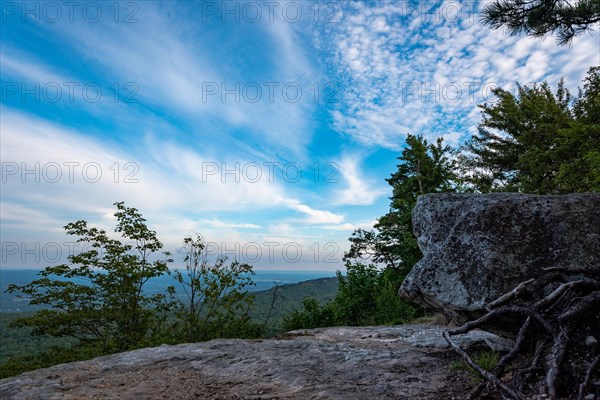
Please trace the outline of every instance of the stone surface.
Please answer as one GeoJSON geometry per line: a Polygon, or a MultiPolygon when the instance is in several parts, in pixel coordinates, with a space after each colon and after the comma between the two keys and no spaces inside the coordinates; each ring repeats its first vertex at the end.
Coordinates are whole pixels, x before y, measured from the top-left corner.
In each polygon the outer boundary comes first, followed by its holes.
{"type": "MultiPolygon", "coordinates": [[[[466,372],[451,367],[458,359],[441,336],[443,327],[420,325],[406,325],[387,327],[343,327],[296,331],[283,335],[279,339],[257,340],[214,340],[208,342],[142,349],[34,371],[0,381],[0,399],[10,399],[258,399],[443,399],[462,398],[474,384],[466,372]]],[[[460,335],[452,338],[463,346],[475,344],[494,336],[486,332],[476,331],[466,335],[460,335]]]]}
{"type": "Polygon", "coordinates": [[[548,267],[585,268],[600,268],[600,194],[573,194],[561,196],[543,196],[511,193],[477,194],[459,194],[446,193],[422,195],[418,200],[413,213],[413,223],[419,246],[424,256],[412,269],[398,292],[401,296],[460,320],[477,316],[485,304],[512,289],[522,281],[539,275],[542,268],[548,267]]]}

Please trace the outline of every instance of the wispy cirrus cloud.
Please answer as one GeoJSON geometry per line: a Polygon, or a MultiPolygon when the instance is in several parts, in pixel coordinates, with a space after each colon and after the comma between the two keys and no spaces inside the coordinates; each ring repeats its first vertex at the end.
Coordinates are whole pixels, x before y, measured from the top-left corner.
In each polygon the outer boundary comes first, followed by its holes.
{"type": "Polygon", "coordinates": [[[296,200],[285,200],[284,202],[287,206],[293,210],[297,211],[306,215],[305,223],[310,224],[340,223],[344,220],[344,216],[339,214],[324,210],[315,209],[305,204],[303,204],[296,200]]]}
{"type": "Polygon", "coordinates": [[[316,105],[308,89],[319,75],[302,46],[304,32],[299,25],[278,21],[271,23],[264,19],[254,24],[240,22],[230,26],[230,35],[220,30],[213,31],[211,23],[203,23],[198,12],[202,8],[191,3],[176,7],[171,3],[147,2],[142,4],[135,24],[112,24],[108,21],[97,24],[59,24],[56,28],[65,40],[65,44],[85,58],[94,60],[94,69],[120,82],[133,82],[137,88],[136,97],[151,113],[169,113],[193,128],[187,135],[201,140],[245,146],[249,149],[262,147],[291,158],[306,158],[305,146],[311,141],[314,127],[310,116],[316,105]],[[243,51],[244,45],[252,46],[257,38],[263,41],[260,56],[244,62],[233,62],[221,50],[222,44],[238,47],[234,51],[243,51]],[[212,37],[212,41],[199,41],[197,37],[212,37]],[[185,17],[184,9],[191,13],[185,17]],[[244,139],[239,139],[242,131],[244,139]]]}
{"type": "Polygon", "coordinates": [[[10,53],[5,50],[0,53],[0,59],[4,78],[13,77],[24,79],[31,82],[43,83],[72,82],[76,80],[71,76],[63,75],[54,71],[42,62],[33,58],[26,59],[22,56],[24,55],[18,56],[13,55],[12,48],[10,53]]]}
{"type": "Polygon", "coordinates": [[[366,179],[361,172],[359,163],[360,159],[359,154],[345,154],[337,164],[343,180],[345,187],[334,192],[334,204],[343,205],[370,205],[377,199],[385,194],[388,191],[379,184],[375,184],[372,179],[366,179]]]}
{"type": "MultiPolygon", "coordinates": [[[[202,174],[203,169],[215,166],[213,159],[164,139],[156,139],[145,142],[151,147],[139,149],[133,154],[111,144],[87,137],[80,132],[64,126],[4,108],[0,127],[2,131],[3,189],[3,204],[16,201],[33,211],[42,201],[44,211],[70,215],[94,213],[100,217],[110,211],[110,203],[122,200],[155,214],[167,212],[172,215],[200,215],[207,212],[256,210],[277,208],[297,211],[307,216],[305,223],[341,222],[344,217],[328,211],[313,208],[289,194],[284,181],[271,179],[265,176],[257,181],[242,179],[236,175],[202,174]],[[85,202],[71,203],[73,198],[87,198],[85,202]],[[139,153],[146,154],[144,158],[137,158],[139,153]]],[[[248,223],[240,224],[209,220],[208,226],[225,228],[259,228],[257,224],[248,223]]],[[[233,155],[229,165],[240,164],[240,159],[233,155]]]]}
{"type": "Polygon", "coordinates": [[[212,220],[207,220],[201,221],[205,224],[212,227],[223,228],[232,228],[253,229],[258,229],[262,227],[256,224],[246,223],[240,223],[226,222],[215,219],[210,219],[212,220]]]}

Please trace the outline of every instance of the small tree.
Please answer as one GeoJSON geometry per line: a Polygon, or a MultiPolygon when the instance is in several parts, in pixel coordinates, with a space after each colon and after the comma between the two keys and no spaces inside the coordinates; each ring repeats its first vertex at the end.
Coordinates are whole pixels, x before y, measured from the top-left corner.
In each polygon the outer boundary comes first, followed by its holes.
{"type": "Polygon", "coordinates": [[[334,307],[338,323],[345,325],[365,325],[406,323],[416,315],[416,308],[398,296],[398,289],[405,277],[399,270],[392,268],[377,269],[373,264],[367,265],[360,263],[346,263],[347,272],[345,276],[338,272],[338,292],[334,300],[334,307]]]}
{"type": "Polygon", "coordinates": [[[337,316],[338,321],[344,325],[358,326],[363,325],[372,325],[376,323],[377,305],[376,299],[378,286],[378,270],[373,264],[367,265],[360,263],[353,264],[347,263],[346,266],[347,272],[345,277],[340,271],[337,272],[338,284],[338,292],[335,299],[337,316]]]}
{"type": "Polygon", "coordinates": [[[185,272],[177,270],[173,274],[187,296],[187,304],[180,303],[179,317],[183,324],[182,337],[188,341],[200,341],[218,337],[243,336],[257,336],[259,329],[258,325],[250,323],[248,313],[253,304],[254,296],[248,293],[248,287],[254,285],[251,277],[254,273],[251,265],[243,264],[235,261],[228,265],[225,258],[218,258],[214,264],[209,263],[207,247],[200,235],[195,238],[187,237],[183,240],[186,248],[185,267],[185,272]]]}
{"type": "Polygon", "coordinates": [[[322,306],[316,298],[306,297],[303,301],[303,310],[295,310],[291,313],[283,318],[282,325],[282,329],[285,331],[289,331],[299,329],[311,329],[321,327],[328,327],[338,325],[336,318],[335,302],[329,302],[323,305],[322,306]]]}
{"type": "Polygon", "coordinates": [[[16,320],[14,325],[33,327],[32,334],[77,338],[84,344],[100,344],[103,352],[129,349],[141,343],[156,325],[157,311],[165,306],[163,294],[148,296],[143,293],[144,286],[151,279],[168,273],[169,252],[163,252],[164,260],[150,260],[164,245],[157,239],[156,232],[148,228],[145,220],[137,209],[126,207],[123,202],[115,203],[117,224],[115,229],[127,243],[109,238],[105,230],[88,227],[87,221],[81,220],[64,226],[67,234],[79,237],[77,242],[86,244],[88,250],[76,255],[69,256],[70,265],[61,265],[48,267],[40,273],[41,278],[23,286],[9,285],[8,292],[20,292],[28,296],[32,305],[49,305],[52,309],[39,311],[33,316],[16,320]]]}

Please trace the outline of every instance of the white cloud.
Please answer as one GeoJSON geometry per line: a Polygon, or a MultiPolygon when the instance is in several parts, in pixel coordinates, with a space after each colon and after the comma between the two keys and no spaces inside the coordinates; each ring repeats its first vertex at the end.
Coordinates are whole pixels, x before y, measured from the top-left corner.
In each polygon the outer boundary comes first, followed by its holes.
{"type": "Polygon", "coordinates": [[[354,225],[350,223],[343,223],[345,224],[335,225],[326,225],[321,228],[325,229],[339,231],[351,231],[355,229],[355,225],[354,225]]]}
{"type": "Polygon", "coordinates": [[[359,170],[359,157],[355,154],[345,154],[337,164],[342,177],[346,184],[346,187],[336,192],[334,196],[334,203],[340,205],[369,205],[374,203],[376,199],[380,197],[386,193],[385,188],[377,187],[370,181],[365,179],[359,170]]]}
{"type": "Polygon", "coordinates": [[[314,209],[308,206],[309,205],[302,204],[296,200],[286,200],[285,203],[289,208],[305,214],[308,216],[303,222],[310,224],[320,224],[331,223],[335,224],[340,223],[344,220],[344,216],[330,212],[330,211],[314,209]]]}
{"type": "MultiPolygon", "coordinates": [[[[73,129],[3,107],[0,128],[2,132],[0,155],[3,161],[2,214],[3,235],[8,239],[17,231],[26,229],[32,235],[54,228],[59,239],[63,237],[62,226],[81,217],[105,229],[111,229],[114,201],[124,201],[129,206],[138,208],[167,242],[177,245],[183,235],[198,231],[214,237],[224,236],[241,241],[243,236],[236,229],[261,229],[257,224],[202,218],[204,213],[212,212],[252,212],[252,216],[269,214],[268,210],[292,210],[304,214],[307,218],[297,221],[296,225],[341,223],[345,217],[326,210],[313,208],[288,193],[289,189],[277,180],[271,181],[265,176],[255,183],[239,176],[201,173],[206,166],[215,164],[211,158],[171,142],[154,138],[140,144],[137,154],[143,154],[144,158],[139,158],[114,143],[92,139],[73,129]],[[129,178],[137,181],[126,183],[127,175],[134,172],[129,178]]],[[[229,168],[240,160],[232,153],[233,160],[227,160],[229,168]]]]}
{"type": "Polygon", "coordinates": [[[344,19],[334,27],[330,51],[335,55],[328,61],[340,74],[347,77],[341,87],[343,98],[340,107],[332,112],[334,129],[362,144],[399,149],[407,133],[420,134],[431,138],[452,133],[451,138],[456,141],[456,132],[461,132],[460,141],[465,139],[480,120],[476,105],[485,101],[486,85],[514,86],[515,81],[526,83],[547,79],[554,86],[561,76],[566,76],[568,88],[574,89],[579,85],[589,66],[599,64],[598,32],[575,38],[572,48],[557,46],[555,38],[549,36],[545,39],[509,36],[500,31],[493,31],[481,25],[472,3],[447,1],[443,3],[432,3],[426,8],[422,2],[417,5],[402,3],[403,7],[392,8],[388,3],[344,2],[344,19]]]}
{"type": "Polygon", "coordinates": [[[50,83],[57,83],[61,85],[65,82],[72,82],[76,80],[74,78],[61,75],[53,71],[42,63],[31,60],[27,61],[23,60],[22,58],[13,56],[13,53],[2,52],[0,55],[0,63],[4,77],[17,77],[36,83],[43,85],[50,83]]]}
{"type": "MultiPolygon", "coordinates": [[[[249,139],[265,147],[272,148],[288,157],[298,159],[306,156],[305,146],[311,141],[314,125],[310,117],[315,108],[309,88],[317,75],[301,44],[300,30],[290,23],[269,23],[268,18],[252,25],[253,29],[262,32],[270,39],[262,42],[269,47],[260,53],[269,69],[261,72],[262,78],[257,80],[256,68],[246,68],[238,62],[224,64],[220,33],[211,32],[208,24],[198,24],[192,14],[184,17],[179,9],[168,3],[146,2],[140,10],[139,24],[61,24],[55,27],[64,42],[82,57],[95,60],[95,66],[121,83],[132,82],[140,89],[135,96],[144,106],[163,110],[195,127],[198,138],[252,149],[249,139]],[[299,85],[304,93],[298,102],[285,100],[288,93],[283,91],[286,84],[299,85]],[[257,85],[262,90],[258,100],[254,102],[254,89],[257,85]],[[244,140],[240,139],[232,130],[244,130],[244,140]],[[208,35],[214,35],[212,40],[197,40],[208,35]],[[278,63],[268,63],[271,58],[278,63]],[[225,94],[228,89],[234,93],[225,94]]],[[[244,24],[232,24],[225,29],[237,32],[239,39],[230,45],[251,44],[244,32],[244,24]]],[[[188,10],[198,11],[200,7],[190,2],[188,10]]],[[[222,39],[231,40],[226,34],[222,39]]]]}
{"type": "Polygon", "coordinates": [[[249,223],[236,223],[224,222],[216,219],[212,219],[210,220],[204,220],[202,221],[203,223],[212,227],[223,228],[234,228],[251,229],[255,229],[262,228],[258,225],[249,223]]]}
{"type": "Polygon", "coordinates": [[[364,220],[366,221],[361,221],[354,223],[347,222],[342,224],[332,225],[324,225],[320,227],[323,229],[338,231],[344,231],[351,232],[357,229],[371,230],[377,222],[377,220],[364,220]]]}
{"type": "Polygon", "coordinates": [[[269,226],[268,229],[269,234],[273,235],[286,236],[290,236],[296,233],[293,228],[289,223],[281,223],[279,224],[274,224],[269,226]]]}
{"type": "Polygon", "coordinates": [[[38,208],[30,207],[10,201],[0,201],[0,219],[2,222],[2,227],[4,230],[10,227],[12,228],[33,227],[33,226],[40,230],[46,230],[52,232],[62,231],[62,226],[65,222],[48,212],[38,208]]]}

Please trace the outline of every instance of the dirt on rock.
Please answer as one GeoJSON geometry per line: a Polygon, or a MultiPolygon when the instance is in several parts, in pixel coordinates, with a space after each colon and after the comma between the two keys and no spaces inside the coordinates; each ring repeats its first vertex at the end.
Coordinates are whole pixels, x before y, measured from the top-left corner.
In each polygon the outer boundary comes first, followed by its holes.
{"type": "MultiPolygon", "coordinates": [[[[463,399],[475,383],[466,371],[451,367],[459,358],[440,341],[442,328],[423,325],[406,325],[394,327],[329,328],[291,332],[274,339],[256,340],[231,339],[142,349],[34,371],[0,381],[0,399],[279,399],[463,399]]],[[[466,346],[482,341],[476,334],[462,338],[466,346]]]]}

